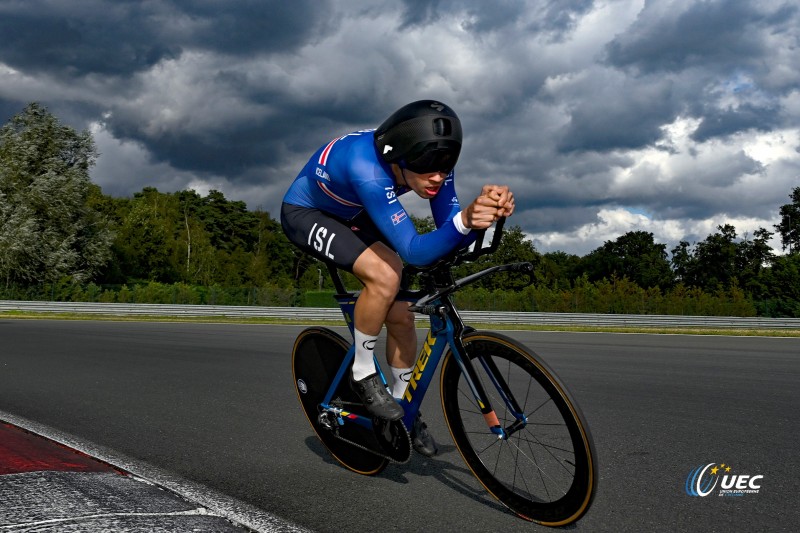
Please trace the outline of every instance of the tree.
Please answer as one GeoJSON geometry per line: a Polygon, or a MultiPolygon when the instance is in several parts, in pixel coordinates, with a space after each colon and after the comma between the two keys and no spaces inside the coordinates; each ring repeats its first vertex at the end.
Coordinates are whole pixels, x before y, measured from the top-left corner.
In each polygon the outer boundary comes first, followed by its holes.
{"type": "Polygon", "coordinates": [[[758,299],[768,290],[760,281],[762,270],[770,266],[775,258],[775,256],[769,243],[773,233],[763,228],[759,228],[754,233],[752,239],[745,238],[737,245],[736,262],[736,275],[742,287],[749,293],[758,299]]]}
{"type": "Polygon", "coordinates": [[[732,225],[719,225],[716,233],[710,235],[692,249],[687,241],[682,241],[672,251],[672,264],[677,280],[688,286],[698,287],[707,291],[713,291],[736,284],[741,287],[752,297],[759,299],[771,291],[767,281],[772,278],[764,275],[776,258],[769,244],[772,233],[763,228],[756,229],[752,238],[737,239],[736,230],[732,225]]]}
{"type": "Polygon", "coordinates": [[[795,187],[790,195],[792,203],[781,206],[779,211],[781,218],[780,223],[774,226],[781,236],[783,250],[789,249],[789,253],[800,253],[800,187],[795,187]]]}
{"type": "Polygon", "coordinates": [[[93,190],[88,173],[97,156],[93,139],[88,131],[78,132],[62,123],[44,107],[33,102],[0,129],[0,273],[7,286],[12,282],[25,284],[57,280],[67,276],[77,282],[89,281],[109,258],[112,236],[107,219],[92,207],[90,200],[93,190]]]}
{"type": "Polygon", "coordinates": [[[706,289],[711,290],[728,285],[733,278],[738,277],[737,263],[738,247],[736,240],[737,236],[735,227],[729,224],[717,226],[718,232],[710,235],[703,241],[697,244],[696,251],[697,266],[696,277],[700,282],[700,286],[706,289]]]}
{"type": "Polygon", "coordinates": [[[630,231],[613,241],[609,241],[586,256],[583,261],[583,268],[591,281],[598,281],[602,279],[626,278],[643,288],[657,287],[668,288],[674,283],[674,276],[667,260],[666,245],[655,243],[653,234],[645,231],[630,231]]]}
{"type": "Polygon", "coordinates": [[[30,207],[24,204],[16,205],[9,201],[6,193],[0,189],[0,273],[5,281],[7,288],[12,278],[18,281],[26,280],[34,276],[37,267],[42,261],[38,248],[38,234],[36,220],[30,207]]]}
{"type": "Polygon", "coordinates": [[[284,286],[290,284],[291,275],[290,268],[292,261],[292,245],[285,236],[279,222],[272,219],[268,213],[259,209],[254,213],[258,221],[256,234],[257,238],[253,249],[252,258],[246,272],[250,280],[255,284],[260,286],[271,285],[279,285],[284,286]]]}
{"type": "Polygon", "coordinates": [[[579,256],[561,251],[544,253],[539,276],[540,280],[547,286],[555,289],[562,288],[570,288],[572,280],[580,277],[580,267],[581,259],[579,256]]]}
{"type": "Polygon", "coordinates": [[[695,270],[695,258],[690,244],[686,241],[680,241],[679,245],[671,250],[672,257],[671,265],[677,282],[687,285],[693,285],[693,277],[695,270]]]}
{"type": "Polygon", "coordinates": [[[764,286],[764,291],[760,294],[754,295],[754,300],[757,305],[762,304],[763,308],[760,314],[776,317],[800,317],[800,252],[781,256],[775,257],[770,268],[763,269],[759,275],[759,282],[764,286]]]}
{"type": "Polygon", "coordinates": [[[134,198],[130,202],[130,207],[118,227],[114,247],[116,259],[126,281],[141,280],[164,282],[174,282],[180,279],[180,262],[175,235],[179,222],[179,214],[175,198],[171,195],[163,193],[152,187],[145,187],[142,191],[134,194],[134,198]]]}
{"type": "Polygon", "coordinates": [[[203,224],[210,236],[212,245],[217,249],[230,252],[237,248],[246,249],[251,249],[256,239],[257,217],[253,212],[248,211],[245,203],[241,201],[231,201],[226,199],[221,191],[211,190],[206,197],[201,198],[193,191],[185,191],[182,199],[186,198],[188,194],[194,194],[195,198],[190,209],[190,213],[198,218],[203,224]]]}

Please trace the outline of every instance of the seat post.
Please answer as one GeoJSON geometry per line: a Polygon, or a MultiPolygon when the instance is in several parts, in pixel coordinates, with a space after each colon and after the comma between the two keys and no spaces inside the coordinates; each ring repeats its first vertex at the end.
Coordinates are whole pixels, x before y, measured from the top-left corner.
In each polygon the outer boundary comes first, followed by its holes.
{"type": "Polygon", "coordinates": [[[339,273],[338,269],[334,263],[326,262],[326,265],[330,274],[333,283],[338,295],[339,294],[342,295],[347,293],[346,289],[339,273]]]}

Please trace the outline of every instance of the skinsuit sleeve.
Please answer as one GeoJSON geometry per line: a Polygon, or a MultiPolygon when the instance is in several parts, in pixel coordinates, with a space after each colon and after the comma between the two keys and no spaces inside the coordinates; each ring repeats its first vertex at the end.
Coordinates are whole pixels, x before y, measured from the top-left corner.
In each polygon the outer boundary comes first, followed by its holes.
{"type": "Polygon", "coordinates": [[[474,231],[465,236],[459,232],[452,221],[454,215],[460,211],[451,174],[436,196],[430,202],[437,230],[419,236],[413,223],[396,196],[394,181],[387,167],[379,162],[375,153],[374,143],[354,143],[351,148],[354,152],[348,156],[350,181],[371,218],[382,233],[386,237],[403,260],[411,264],[420,266],[432,263],[455,249],[465,246],[474,240],[474,231]]]}

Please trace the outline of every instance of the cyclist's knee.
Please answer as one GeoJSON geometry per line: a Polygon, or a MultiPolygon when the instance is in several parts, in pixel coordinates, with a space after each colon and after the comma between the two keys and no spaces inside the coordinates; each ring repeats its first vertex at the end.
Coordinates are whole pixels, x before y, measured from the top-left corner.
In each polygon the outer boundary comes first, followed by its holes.
{"type": "Polygon", "coordinates": [[[378,276],[373,279],[372,283],[367,284],[371,291],[379,293],[384,299],[393,300],[399,291],[400,285],[401,275],[394,270],[391,266],[384,263],[380,268],[378,276]]]}
{"type": "Polygon", "coordinates": [[[353,272],[364,284],[369,291],[386,299],[393,299],[399,290],[402,273],[402,262],[396,254],[382,244],[379,246],[373,245],[358,258],[353,267],[353,272]]]}

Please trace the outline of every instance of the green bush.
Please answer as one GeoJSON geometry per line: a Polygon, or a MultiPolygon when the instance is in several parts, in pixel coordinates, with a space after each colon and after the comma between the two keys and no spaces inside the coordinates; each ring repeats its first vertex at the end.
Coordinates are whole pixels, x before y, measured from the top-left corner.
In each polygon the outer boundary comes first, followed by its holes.
{"type": "Polygon", "coordinates": [[[327,308],[334,308],[339,306],[334,298],[335,291],[324,291],[307,291],[304,293],[303,304],[304,307],[327,308]]]}

